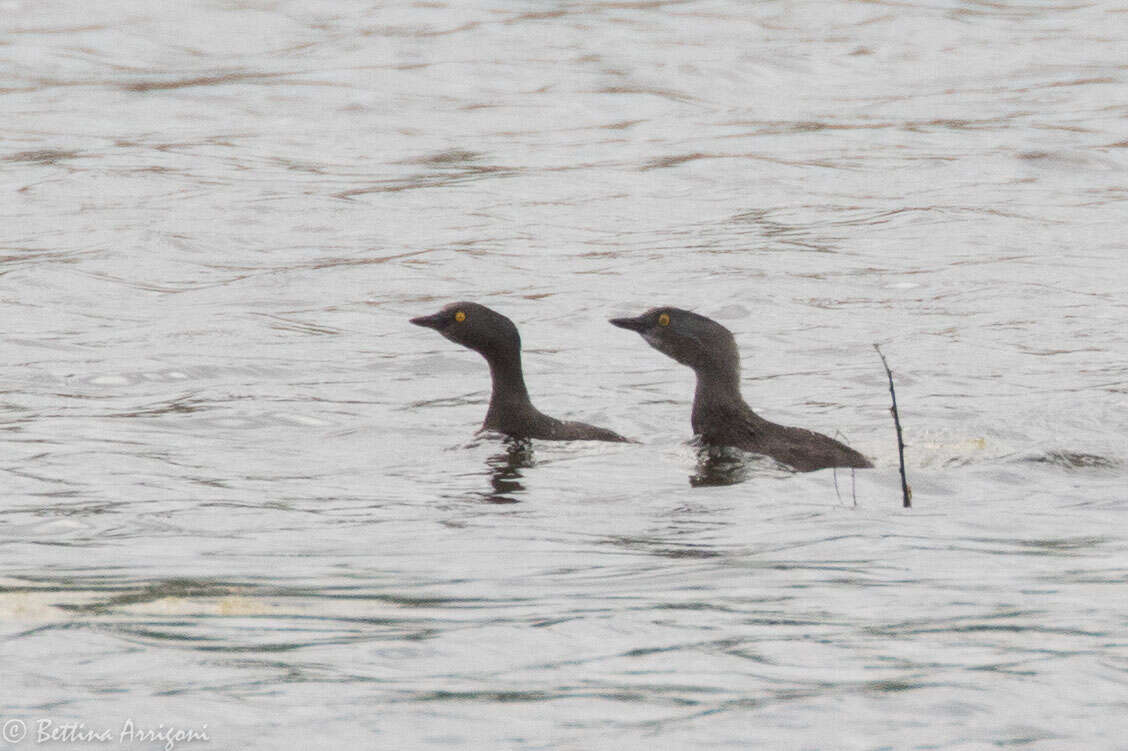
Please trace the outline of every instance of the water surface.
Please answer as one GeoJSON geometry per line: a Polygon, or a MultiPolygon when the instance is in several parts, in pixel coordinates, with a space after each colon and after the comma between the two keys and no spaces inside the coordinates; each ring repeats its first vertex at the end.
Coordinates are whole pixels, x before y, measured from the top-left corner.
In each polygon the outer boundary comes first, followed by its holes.
{"type": "MultiPolygon", "coordinates": [[[[4,668],[0,719],[120,731],[124,723],[207,730],[188,747],[987,749],[1123,748],[1128,725],[1127,352],[1125,286],[1128,13],[1097,3],[676,2],[150,3],[1,2],[0,309],[6,322],[0,371],[0,621],[4,668]],[[688,444],[692,374],[605,320],[660,304],[696,309],[732,328],[742,349],[745,396],[766,418],[842,436],[876,462],[872,472],[792,475],[753,464],[733,476],[709,474],[688,444]],[[634,445],[538,443],[524,456],[475,434],[490,390],[481,358],[406,322],[459,298],[492,305],[520,324],[533,399],[548,414],[598,423],[636,439],[634,445]],[[902,511],[887,384],[872,343],[880,343],[896,373],[915,508],[902,511]]],[[[31,734],[14,747],[107,747],[107,743],[37,743],[31,734]]]]}

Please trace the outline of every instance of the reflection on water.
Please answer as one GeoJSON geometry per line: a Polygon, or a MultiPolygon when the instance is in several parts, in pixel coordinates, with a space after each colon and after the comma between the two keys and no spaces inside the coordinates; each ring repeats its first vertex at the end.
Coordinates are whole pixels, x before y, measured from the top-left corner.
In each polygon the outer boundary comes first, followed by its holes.
{"type": "Polygon", "coordinates": [[[535,457],[531,441],[525,440],[506,439],[506,451],[492,456],[486,459],[492,490],[482,496],[489,503],[516,503],[520,501],[517,496],[525,492],[525,487],[520,481],[523,475],[522,470],[535,467],[535,457]]]}
{"type": "Polygon", "coordinates": [[[0,634],[4,639],[4,720],[206,725],[217,748],[354,748],[362,735],[394,748],[550,748],[634,747],[889,748],[1118,748],[1127,735],[1124,579],[1128,576],[1124,177],[1125,13],[1109,4],[824,2],[518,3],[84,3],[0,1],[5,138],[0,147],[0,307],[5,323],[0,371],[0,634]],[[687,447],[692,374],[619,338],[606,319],[664,303],[699,310],[731,328],[742,343],[744,395],[766,419],[848,436],[878,466],[864,473],[792,473],[759,459],[687,447]],[[530,334],[523,362],[531,390],[548,413],[608,425],[640,443],[513,445],[470,435],[488,401],[479,358],[408,330],[410,313],[461,298],[501,309],[530,334]],[[871,353],[876,341],[894,362],[916,509],[902,511],[887,384],[871,353]]]}
{"type": "Polygon", "coordinates": [[[690,486],[695,487],[726,486],[743,482],[755,474],[774,474],[791,473],[788,468],[775,462],[768,457],[752,454],[733,447],[706,446],[695,440],[692,445],[696,447],[697,459],[695,471],[689,478],[690,486]]]}

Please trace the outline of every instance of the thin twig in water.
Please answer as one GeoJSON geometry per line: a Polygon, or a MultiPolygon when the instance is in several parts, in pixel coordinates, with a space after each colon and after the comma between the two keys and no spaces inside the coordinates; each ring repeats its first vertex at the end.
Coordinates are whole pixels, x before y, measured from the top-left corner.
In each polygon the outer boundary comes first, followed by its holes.
{"type": "Polygon", "coordinates": [[[904,447],[901,426],[897,407],[893,376],[885,357],[878,344],[874,343],[873,347],[878,353],[887,374],[892,402],[891,412],[894,419],[898,448],[900,473],[903,497],[903,508],[911,508],[911,489],[907,482],[904,457],[904,447]]]}
{"type": "MultiPolygon", "coordinates": [[[[857,507],[856,486],[856,473],[854,468],[851,468],[851,479],[852,483],[851,487],[853,506],[857,507]]],[[[837,467],[832,467],[834,485],[838,502],[842,501],[837,476],[837,467]]],[[[835,437],[848,445],[850,443],[843,434],[839,430],[835,430],[835,437]]]]}

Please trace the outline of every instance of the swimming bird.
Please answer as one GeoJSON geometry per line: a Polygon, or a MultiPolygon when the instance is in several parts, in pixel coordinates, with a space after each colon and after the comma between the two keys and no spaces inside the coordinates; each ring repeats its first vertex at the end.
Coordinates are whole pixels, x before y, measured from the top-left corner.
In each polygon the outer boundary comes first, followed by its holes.
{"type": "Polygon", "coordinates": [[[517,327],[509,318],[485,306],[470,302],[456,302],[442,308],[437,314],[410,319],[413,324],[434,329],[448,339],[481,354],[489,365],[492,382],[492,395],[482,430],[499,432],[518,439],[625,441],[629,440],[612,431],[580,422],[564,421],[543,414],[532,405],[525,383],[521,361],[521,344],[517,327]]]}
{"type": "Polygon", "coordinates": [[[652,347],[696,372],[696,385],[691,422],[694,431],[707,446],[729,446],[768,456],[801,472],[833,467],[871,468],[869,460],[857,451],[829,437],[809,430],[772,423],[756,414],[743,399],[739,383],[740,363],[738,349],[731,331],[709,318],[686,310],[670,307],[658,307],[633,318],[610,319],[613,325],[639,333],[652,347]]]}

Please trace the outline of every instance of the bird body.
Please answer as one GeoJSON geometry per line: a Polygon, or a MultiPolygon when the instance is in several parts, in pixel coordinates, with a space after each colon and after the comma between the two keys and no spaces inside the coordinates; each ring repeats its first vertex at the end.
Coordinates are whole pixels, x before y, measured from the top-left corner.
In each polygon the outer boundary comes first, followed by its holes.
{"type": "Polygon", "coordinates": [[[802,428],[779,425],[762,418],[750,408],[741,395],[739,350],[730,331],[712,319],[678,308],[665,307],[652,309],[637,317],[612,319],[612,324],[638,333],[654,348],[695,371],[697,379],[691,421],[694,432],[706,446],[729,446],[764,455],[802,472],[832,467],[871,468],[869,460],[857,451],[830,437],[802,428]]]}
{"type": "Polygon", "coordinates": [[[481,354],[489,365],[492,383],[491,398],[482,430],[499,432],[516,439],[628,441],[611,430],[573,421],[563,421],[544,414],[534,407],[525,384],[521,359],[521,344],[518,329],[509,318],[487,307],[472,302],[458,302],[446,306],[436,314],[411,319],[411,323],[436,330],[446,338],[481,354]]]}

